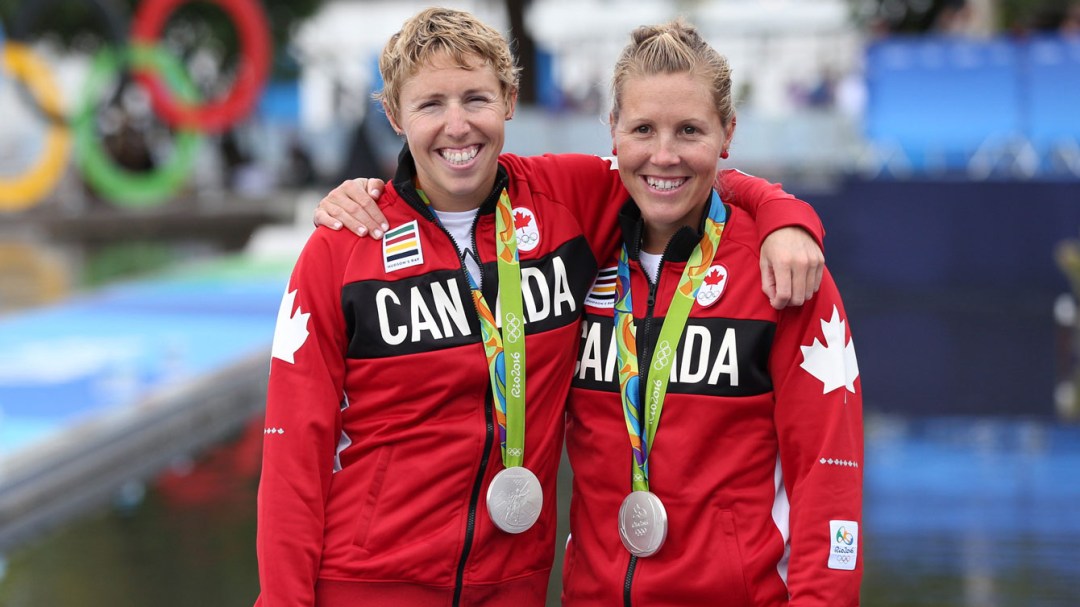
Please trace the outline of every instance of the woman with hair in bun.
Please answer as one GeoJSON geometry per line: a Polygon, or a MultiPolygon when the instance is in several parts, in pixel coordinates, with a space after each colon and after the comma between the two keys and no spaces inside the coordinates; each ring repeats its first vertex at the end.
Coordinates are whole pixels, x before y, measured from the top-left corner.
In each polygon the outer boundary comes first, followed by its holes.
{"type": "Polygon", "coordinates": [[[727,157],[735,129],[729,64],[691,26],[679,21],[636,29],[615,66],[610,124],[620,176],[631,198],[621,208],[622,242],[618,253],[603,262],[599,281],[614,297],[587,297],[578,364],[567,409],[566,445],[574,475],[563,591],[563,605],[837,607],[858,605],[862,563],[859,557],[863,447],[861,383],[846,314],[835,283],[826,269],[818,293],[803,306],[776,310],[759,289],[758,225],[713,178],[718,160],[727,157]]]}

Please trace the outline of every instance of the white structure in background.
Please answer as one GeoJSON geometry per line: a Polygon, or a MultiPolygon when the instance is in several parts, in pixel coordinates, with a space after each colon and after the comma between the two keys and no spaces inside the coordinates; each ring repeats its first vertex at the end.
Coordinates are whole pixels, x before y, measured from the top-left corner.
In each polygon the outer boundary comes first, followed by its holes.
{"type": "Polygon", "coordinates": [[[850,6],[843,0],[698,0],[642,2],[637,0],[533,0],[526,20],[538,45],[555,56],[555,80],[573,97],[591,89],[602,98],[600,106],[605,113],[610,106],[610,73],[619,52],[629,40],[629,32],[639,25],[666,21],[681,16],[696,26],[706,39],[731,62],[739,119],[732,160],[739,166],[772,175],[794,170],[806,173],[829,172],[850,167],[859,150],[858,117],[865,99],[861,70],[863,40],[850,15],[850,6]],[[808,107],[808,95],[828,79],[834,102],[827,107],[808,107]]]}
{"type": "MultiPolygon", "coordinates": [[[[301,78],[301,123],[306,128],[318,131],[336,126],[335,106],[344,91],[347,102],[341,109],[361,117],[370,99],[377,59],[389,37],[398,30],[406,19],[434,3],[420,0],[372,0],[363,2],[351,1],[329,2],[315,15],[300,26],[293,37],[292,48],[304,69],[301,78]]],[[[509,28],[502,2],[441,0],[438,5],[468,10],[484,21],[506,32],[509,28]]]]}
{"type": "Polygon", "coordinates": [[[526,21],[538,45],[555,54],[558,81],[568,90],[580,90],[601,82],[606,94],[611,70],[619,51],[629,40],[629,32],[639,25],[663,22],[679,16],[687,18],[717,50],[728,57],[734,69],[733,79],[736,91],[751,91],[750,104],[753,110],[767,115],[788,114],[799,108],[791,93],[793,85],[812,88],[826,72],[845,73],[857,67],[863,43],[850,19],[848,4],[842,0],[765,0],[750,2],[742,0],[655,1],[623,0],[533,0],[526,21]]]}
{"type": "MultiPolygon", "coordinates": [[[[735,141],[738,166],[768,173],[794,167],[809,171],[849,164],[856,135],[850,120],[834,109],[806,111],[802,93],[813,89],[828,75],[839,77],[857,71],[863,47],[844,0],[650,0],[531,0],[525,22],[539,47],[554,57],[554,78],[570,101],[589,100],[587,113],[551,113],[522,107],[508,127],[507,150],[523,154],[569,151],[604,153],[611,148],[606,120],[612,66],[634,27],[684,16],[732,63],[739,111],[739,131],[735,141]]],[[[317,145],[313,150],[317,166],[324,168],[341,162],[350,131],[370,106],[376,59],[387,39],[408,17],[433,3],[414,0],[332,1],[297,29],[291,48],[303,67],[300,85],[301,127],[317,145]]],[[[509,24],[503,0],[443,1],[439,4],[467,10],[509,35],[509,24]]],[[[527,78],[534,66],[524,66],[527,78]]]]}

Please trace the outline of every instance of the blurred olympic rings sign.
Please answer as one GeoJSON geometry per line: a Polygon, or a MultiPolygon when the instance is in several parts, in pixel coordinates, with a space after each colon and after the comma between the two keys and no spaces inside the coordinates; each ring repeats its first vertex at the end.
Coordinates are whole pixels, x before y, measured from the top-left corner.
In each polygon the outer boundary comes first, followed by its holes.
{"type": "MultiPolygon", "coordinates": [[[[235,26],[240,44],[240,57],[232,87],[214,99],[202,100],[180,60],[158,44],[169,17],[178,7],[193,0],[142,0],[133,18],[128,47],[121,40],[99,52],[94,58],[81,95],[82,101],[68,120],[64,118],[62,93],[48,65],[26,45],[0,27],[0,83],[19,82],[49,119],[41,151],[26,170],[16,176],[0,175],[0,212],[28,209],[50,193],[62,176],[74,146],[76,161],[88,184],[109,201],[123,206],[141,207],[161,204],[185,183],[196,157],[201,135],[222,132],[247,115],[256,105],[269,76],[272,53],[272,42],[266,14],[258,0],[199,0],[220,6],[235,26]],[[146,90],[155,114],[176,132],[171,157],[147,172],[132,172],[118,165],[103,147],[96,133],[97,98],[127,69],[146,90]]],[[[118,30],[116,15],[108,4],[95,0],[91,3],[106,17],[112,30],[118,30]]],[[[32,12],[51,2],[40,0],[22,5],[32,12]]]]}

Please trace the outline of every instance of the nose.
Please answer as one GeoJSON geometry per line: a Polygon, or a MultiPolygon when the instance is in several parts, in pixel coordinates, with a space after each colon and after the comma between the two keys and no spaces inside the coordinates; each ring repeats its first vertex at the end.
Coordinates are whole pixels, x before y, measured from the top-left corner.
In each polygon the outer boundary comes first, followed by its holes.
{"type": "Polygon", "coordinates": [[[446,134],[452,137],[459,137],[467,134],[470,128],[465,108],[458,104],[450,104],[447,110],[446,117],[446,124],[445,128],[446,134]]]}
{"type": "Polygon", "coordinates": [[[658,166],[671,166],[679,163],[680,159],[676,145],[677,143],[672,136],[662,135],[656,139],[656,145],[652,155],[652,163],[658,166]]]}

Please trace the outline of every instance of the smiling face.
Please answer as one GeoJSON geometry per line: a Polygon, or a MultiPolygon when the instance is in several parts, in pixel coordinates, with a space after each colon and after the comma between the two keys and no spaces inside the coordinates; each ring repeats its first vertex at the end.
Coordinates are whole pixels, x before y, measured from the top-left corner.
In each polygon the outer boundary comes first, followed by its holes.
{"type": "Polygon", "coordinates": [[[733,124],[726,127],[721,120],[710,83],[687,72],[629,76],[622,82],[618,116],[612,115],[612,135],[622,181],[641,211],[645,226],[644,250],[660,254],[672,235],[682,226],[698,227],[710,195],[720,156],[733,134],[733,124]]]}
{"type": "Polygon", "coordinates": [[[515,100],[513,92],[506,94],[493,68],[478,58],[468,57],[464,67],[447,53],[439,53],[424,63],[401,86],[396,113],[386,108],[393,128],[404,134],[416,165],[418,184],[438,210],[461,211],[477,208],[491,191],[497,172],[497,159],[504,145],[505,121],[512,117],[515,100]]]}

